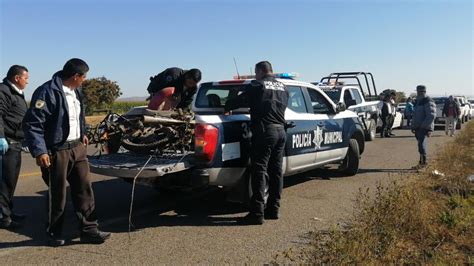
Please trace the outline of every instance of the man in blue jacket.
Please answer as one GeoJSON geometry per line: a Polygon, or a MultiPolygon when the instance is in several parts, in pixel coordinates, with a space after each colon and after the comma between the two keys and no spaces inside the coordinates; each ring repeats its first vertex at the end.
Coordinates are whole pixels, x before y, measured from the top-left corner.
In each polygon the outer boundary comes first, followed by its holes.
{"type": "Polygon", "coordinates": [[[411,128],[418,142],[418,148],[420,155],[419,166],[422,167],[427,165],[427,138],[430,137],[434,129],[434,120],[436,116],[436,105],[430,97],[426,95],[426,87],[423,85],[418,85],[416,89],[417,91],[417,95],[413,115],[413,119],[411,128]]]}
{"type": "Polygon", "coordinates": [[[110,233],[102,232],[98,228],[93,190],[89,178],[89,168],[86,147],[88,141],[85,135],[85,119],[83,103],[78,89],[86,78],[89,67],[83,60],[75,58],[67,61],[62,70],[53,75],[51,80],[38,87],[32,96],[31,105],[26,114],[23,127],[25,138],[31,153],[36,159],[36,163],[41,167],[43,178],[49,187],[49,218],[47,230],[48,244],[52,246],[59,246],[64,245],[65,241],[62,237],[62,230],[66,200],[67,181],[71,188],[71,197],[75,210],[80,222],[81,229],[80,240],[85,243],[102,243],[110,237],[110,233]]]}

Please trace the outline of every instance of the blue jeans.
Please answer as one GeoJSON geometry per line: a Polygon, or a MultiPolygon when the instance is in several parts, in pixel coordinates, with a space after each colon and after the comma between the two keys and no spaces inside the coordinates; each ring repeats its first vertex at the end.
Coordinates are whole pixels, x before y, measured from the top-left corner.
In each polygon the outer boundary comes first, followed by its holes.
{"type": "Polygon", "coordinates": [[[428,130],[424,129],[416,129],[415,132],[415,136],[418,142],[418,150],[420,154],[426,156],[427,154],[427,136],[428,130]]]}

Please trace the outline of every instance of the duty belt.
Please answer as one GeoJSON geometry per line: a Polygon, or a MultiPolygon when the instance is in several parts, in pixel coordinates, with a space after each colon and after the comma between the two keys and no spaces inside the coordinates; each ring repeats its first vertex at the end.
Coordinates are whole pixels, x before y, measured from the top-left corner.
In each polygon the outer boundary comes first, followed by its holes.
{"type": "Polygon", "coordinates": [[[77,140],[67,141],[63,144],[52,149],[54,151],[58,151],[70,149],[74,148],[81,144],[82,143],[79,139],[77,140]]]}
{"type": "Polygon", "coordinates": [[[266,128],[270,128],[268,127],[273,128],[284,128],[284,125],[280,124],[264,124],[265,129],[266,128]]]}

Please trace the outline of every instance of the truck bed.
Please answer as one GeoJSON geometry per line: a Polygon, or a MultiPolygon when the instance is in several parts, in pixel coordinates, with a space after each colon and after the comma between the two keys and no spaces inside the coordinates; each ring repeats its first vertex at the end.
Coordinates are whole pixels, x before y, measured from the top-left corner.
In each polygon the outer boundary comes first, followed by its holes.
{"type": "Polygon", "coordinates": [[[108,154],[88,157],[91,172],[97,174],[122,178],[134,178],[150,157],[152,157],[149,162],[143,170],[139,177],[142,178],[151,178],[163,176],[168,174],[180,172],[192,168],[194,165],[194,152],[190,152],[183,154],[148,155],[144,155],[127,152],[122,153],[108,154]]]}

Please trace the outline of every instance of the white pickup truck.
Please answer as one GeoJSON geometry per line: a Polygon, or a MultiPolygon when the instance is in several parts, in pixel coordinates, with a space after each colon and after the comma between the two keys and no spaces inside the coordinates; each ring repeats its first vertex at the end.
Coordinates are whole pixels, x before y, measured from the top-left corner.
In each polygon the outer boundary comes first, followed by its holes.
{"type": "MultiPolygon", "coordinates": [[[[347,109],[356,113],[361,121],[364,131],[366,141],[372,141],[375,137],[377,129],[382,125],[380,118],[382,102],[378,98],[374,80],[372,74],[368,72],[338,72],[322,78],[320,82],[312,83],[318,85],[333,101],[335,103],[344,103],[347,109]],[[356,80],[357,84],[343,84],[338,81],[347,80],[356,80]],[[363,83],[365,86],[367,93],[362,93],[363,83]],[[362,78],[362,84],[360,78],[362,78]]],[[[395,111],[395,120],[392,128],[397,128],[403,126],[403,116],[399,111],[395,111]]]]}
{"type": "MultiPolygon", "coordinates": [[[[194,150],[181,154],[167,154],[163,151],[157,155],[136,154],[132,152],[123,152],[89,157],[91,171],[99,174],[118,177],[131,181],[140,171],[138,182],[160,188],[171,186],[194,188],[210,186],[220,187],[235,192],[231,198],[245,200],[250,197],[249,190],[250,174],[248,170],[251,134],[249,130],[250,117],[248,107],[243,106],[229,115],[224,114],[225,103],[247,89],[251,79],[236,79],[201,83],[192,106],[195,114],[194,133],[194,150]],[[142,168],[148,160],[146,167],[142,168]]],[[[319,87],[309,83],[288,79],[278,79],[287,86],[289,93],[288,107],[284,115],[288,125],[283,168],[283,172],[285,177],[317,168],[329,164],[340,164],[340,170],[347,175],[355,175],[359,168],[359,159],[365,148],[364,133],[358,117],[353,112],[346,110],[344,106],[335,104],[319,87]]]]}
{"type": "Polygon", "coordinates": [[[462,123],[464,123],[470,120],[472,116],[471,115],[471,108],[470,104],[465,96],[454,96],[454,98],[458,103],[461,109],[461,118],[462,123]]]}

